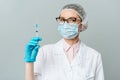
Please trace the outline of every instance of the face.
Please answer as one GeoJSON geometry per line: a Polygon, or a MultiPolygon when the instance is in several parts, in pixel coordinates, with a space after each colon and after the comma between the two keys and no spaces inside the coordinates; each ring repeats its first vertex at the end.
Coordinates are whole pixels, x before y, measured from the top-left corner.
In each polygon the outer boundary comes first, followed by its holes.
{"type": "Polygon", "coordinates": [[[76,21],[76,25],[77,23],[79,25],[78,29],[79,33],[82,29],[81,18],[78,16],[76,11],[71,9],[65,9],[61,11],[60,16],[60,17],[65,19],[74,18],[79,19],[76,21]]]}

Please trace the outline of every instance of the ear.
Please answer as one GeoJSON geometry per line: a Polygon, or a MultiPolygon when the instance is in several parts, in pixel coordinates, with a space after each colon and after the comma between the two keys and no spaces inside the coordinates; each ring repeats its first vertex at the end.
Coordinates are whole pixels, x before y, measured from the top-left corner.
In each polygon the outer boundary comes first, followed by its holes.
{"type": "Polygon", "coordinates": [[[82,32],[81,31],[83,27],[83,25],[81,23],[78,27],[78,32],[82,32]]]}

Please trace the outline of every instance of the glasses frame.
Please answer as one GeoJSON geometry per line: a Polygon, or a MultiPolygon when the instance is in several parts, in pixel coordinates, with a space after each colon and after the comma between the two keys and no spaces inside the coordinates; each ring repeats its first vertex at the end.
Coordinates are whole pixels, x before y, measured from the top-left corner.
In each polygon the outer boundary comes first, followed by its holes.
{"type": "Polygon", "coordinates": [[[80,18],[70,17],[71,18],[66,19],[63,17],[56,17],[56,21],[59,23],[62,24],[66,23],[64,22],[70,23],[69,20],[71,19],[72,20],[72,18],[74,18],[75,21],[73,21],[74,22],[70,24],[78,23],[76,22],[81,21],[82,23],[82,19],[80,18]],[[63,23],[61,20],[61,23],[60,22],[60,18],[64,19],[63,20],[63,23]]]}

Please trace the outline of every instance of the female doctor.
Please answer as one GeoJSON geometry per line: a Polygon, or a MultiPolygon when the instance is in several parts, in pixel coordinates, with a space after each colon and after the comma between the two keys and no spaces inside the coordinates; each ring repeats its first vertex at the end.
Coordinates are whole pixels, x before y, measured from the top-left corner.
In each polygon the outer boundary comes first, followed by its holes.
{"type": "Polygon", "coordinates": [[[25,58],[24,59],[26,63],[25,65],[26,67],[26,80],[104,80],[104,75],[101,57],[100,53],[84,44],[79,38],[80,32],[85,31],[83,30],[87,29],[87,17],[85,12],[81,5],[77,4],[68,4],[64,6],[61,11],[59,17],[56,18],[57,22],[59,23],[58,27],[58,31],[63,38],[59,41],[57,43],[53,44],[46,45],[40,48],[39,47],[38,42],[42,40],[40,37],[36,37],[31,39],[26,46],[25,54],[25,58]]]}

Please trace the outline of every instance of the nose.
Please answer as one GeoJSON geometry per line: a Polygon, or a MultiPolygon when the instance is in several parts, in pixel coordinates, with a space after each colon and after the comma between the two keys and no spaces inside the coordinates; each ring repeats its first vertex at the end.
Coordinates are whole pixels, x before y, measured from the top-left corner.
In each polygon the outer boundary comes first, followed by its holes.
{"type": "Polygon", "coordinates": [[[68,24],[66,20],[64,23],[64,27],[67,27],[67,23],[68,24]]]}

